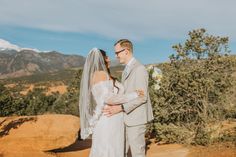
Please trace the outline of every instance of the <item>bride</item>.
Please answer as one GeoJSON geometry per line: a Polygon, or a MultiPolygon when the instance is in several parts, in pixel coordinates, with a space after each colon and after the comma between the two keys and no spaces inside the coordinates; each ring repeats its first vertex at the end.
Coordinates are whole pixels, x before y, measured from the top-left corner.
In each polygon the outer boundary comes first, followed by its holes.
{"type": "Polygon", "coordinates": [[[109,117],[103,115],[102,110],[105,104],[111,104],[113,105],[125,103],[132,100],[137,99],[142,99],[143,95],[143,91],[139,90],[133,92],[129,94],[124,95],[124,88],[121,83],[114,79],[110,74],[109,65],[110,65],[110,61],[105,52],[105,51],[94,48],[88,53],[84,67],[80,87],[80,96],[79,100],[81,136],[82,139],[87,139],[92,133],[92,145],[90,153],[90,157],[124,157],[124,129],[123,114],[122,112],[113,116],[109,117]]]}

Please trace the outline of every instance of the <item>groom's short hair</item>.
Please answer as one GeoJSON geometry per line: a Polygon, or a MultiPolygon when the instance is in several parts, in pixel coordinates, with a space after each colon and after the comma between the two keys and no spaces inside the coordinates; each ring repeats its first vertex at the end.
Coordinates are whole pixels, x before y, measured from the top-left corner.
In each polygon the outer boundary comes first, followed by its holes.
{"type": "Polygon", "coordinates": [[[133,45],[131,41],[127,39],[121,39],[117,41],[114,45],[115,46],[118,44],[120,44],[120,46],[127,49],[132,53],[133,53],[133,45]]]}

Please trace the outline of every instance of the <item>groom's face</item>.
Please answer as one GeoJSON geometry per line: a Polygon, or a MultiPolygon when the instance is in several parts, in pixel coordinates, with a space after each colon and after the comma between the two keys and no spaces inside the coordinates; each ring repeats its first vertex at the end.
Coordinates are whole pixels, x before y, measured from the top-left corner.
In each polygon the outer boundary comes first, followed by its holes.
{"type": "Polygon", "coordinates": [[[117,44],[115,47],[115,54],[117,59],[118,59],[121,64],[125,64],[126,62],[126,53],[127,55],[126,49],[120,46],[120,44],[117,44]]]}

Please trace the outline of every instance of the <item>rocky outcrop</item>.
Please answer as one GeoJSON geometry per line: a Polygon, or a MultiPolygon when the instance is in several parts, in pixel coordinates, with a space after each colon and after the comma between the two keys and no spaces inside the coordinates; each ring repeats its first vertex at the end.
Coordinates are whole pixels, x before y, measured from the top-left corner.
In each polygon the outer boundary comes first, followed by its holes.
{"type": "Polygon", "coordinates": [[[55,149],[62,148],[74,143],[78,138],[79,124],[79,118],[75,116],[69,115],[41,115],[39,116],[30,116],[12,117],[8,117],[0,118],[0,149],[2,152],[7,151],[18,151],[16,150],[25,151],[30,151],[28,150],[37,151],[43,151],[55,149]]]}

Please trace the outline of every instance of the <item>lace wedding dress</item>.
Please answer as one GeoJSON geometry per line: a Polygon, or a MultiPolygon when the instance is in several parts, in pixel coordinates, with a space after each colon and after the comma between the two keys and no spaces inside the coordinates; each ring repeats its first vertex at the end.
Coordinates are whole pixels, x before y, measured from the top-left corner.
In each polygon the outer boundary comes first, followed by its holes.
{"type": "Polygon", "coordinates": [[[115,84],[120,90],[113,86],[113,80],[106,80],[108,81],[103,81],[96,84],[92,86],[92,93],[95,100],[97,104],[93,117],[90,122],[92,137],[92,147],[90,153],[90,157],[124,157],[124,129],[123,114],[122,112],[114,115],[110,117],[107,117],[101,113],[105,103],[114,104],[118,104],[127,102],[132,100],[138,97],[137,93],[135,92],[125,95],[124,94],[124,88],[122,84],[117,81],[116,80],[115,84]]]}

